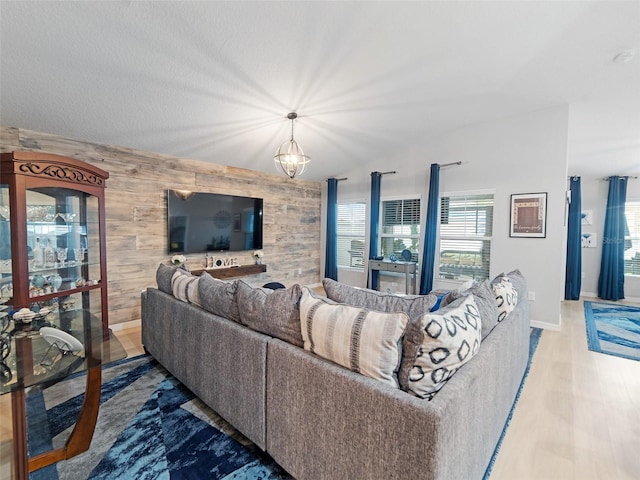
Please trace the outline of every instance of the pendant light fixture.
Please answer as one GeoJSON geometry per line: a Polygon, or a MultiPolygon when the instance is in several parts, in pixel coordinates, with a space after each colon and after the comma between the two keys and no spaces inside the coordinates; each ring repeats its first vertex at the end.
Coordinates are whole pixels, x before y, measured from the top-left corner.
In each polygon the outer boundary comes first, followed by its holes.
{"type": "Polygon", "coordinates": [[[294,122],[297,117],[297,113],[294,112],[287,114],[287,118],[291,120],[291,139],[285,142],[279,147],[274,156],[274,161],[277,168],[278,168],[292,179],[298,175],[301,175],[310,161],[310,157],[304,154],[302,149],[294,139],[293,130],[294,122]]]}

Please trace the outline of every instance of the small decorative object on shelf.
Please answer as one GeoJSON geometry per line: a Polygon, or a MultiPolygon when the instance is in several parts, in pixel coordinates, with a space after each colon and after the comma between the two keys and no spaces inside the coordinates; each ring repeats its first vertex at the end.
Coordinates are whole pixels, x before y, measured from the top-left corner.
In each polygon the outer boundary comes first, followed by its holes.
{"type": "Polygon", "coordinates": [[[263,251],[261,250],[256,250],[253,252],[253,256],[257,265],[259,265],[262,263],[263,251]]]}
{"type": "Polygon", "coordinates": [[[82,263],[84,260],[85,249],[83,248],[75,248],[73,249],[74,253],[74,258],[76,263],[82,263]]]}
{"type": "Polygon", "coordinates": [[[36,237],[35,241],[35,245],[33,249],[33,266],[37,268],[42,268],[44,265],[44,254],[43,249],[40,244],[40,238],[36,237]]]}
{"type": "Polygon", "coordinates": [[[31,282],[33,286],[38,287],[36,288],[41,288],[45,285],[46,281],[46,279],[43,275],[39,274],[35,274],[37,275],[34,275],[31,282]]]}
{"type": "Polygon", "coordinates": [[[53,290],[53,292],[58,292],[58,291],[61,286],[63,281],[61,276],[57,274],[52,274],[54,275],[49,276],[48,280],[53,290]]]}
{"type": "Polygon", "coordinates": [[[186,261],[186,259],[184,255],[173,255],[171,259],[171,264],[177,266],[179,266],[185,263],[186,261]]]}
{"type": "Polygon", "coordinates": [[[64,267],[64,264],[67,258],[67,248],[57,248],[57,256],[58,260],[60,263],[59,267],[64,267]]]}
{"type": "Polygon", "coordinates": [[[56,260],[56,255],[49,238],[47,238],[46,242],[46,246],[44,250],[44,264],[45,268],[51,268],[55,266],[56,260]]]}

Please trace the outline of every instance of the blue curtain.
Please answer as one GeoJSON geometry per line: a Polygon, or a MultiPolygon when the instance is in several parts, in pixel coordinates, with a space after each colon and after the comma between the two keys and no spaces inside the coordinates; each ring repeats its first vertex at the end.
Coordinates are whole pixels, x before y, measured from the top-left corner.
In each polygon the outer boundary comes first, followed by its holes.
{"type": "MultiPolygon", "coordinates": [[[[370,213],[369,259],[375,259],[378,255],[378,242],[380,227],[379,223],[380,215],[381,178],[382,174],[376,171],[371,173],[371,190],[370,213]]],[[[372,271],[371,285],[374,290],[378,283],[378,271],[372,271]]]]}
{"type": "Polygon", "coordinates": [[[624,266],[625,234],[628,230],[624,211],[626,199],[627,177],[611,176],[609,180],[609,188],[605,219],[601,265],[598,286],[598,297],[607,300],[615,300],[624,299],[624,266]]]}
{"type": "Polygon", "coordinates": [[[428,200],[426,222],[425,236],[423,245],[422,262],[420,280],[420,295],[426,295],[432,290],[435,265],[436,247],[436,240],[438,228],[439,196],[439,176],[440,166],[436,163],[432,163],[430,169],[430,178],[428,200]]]}
{"type": "Polygon", "coordinates": [[[327,215],[326,238],[325,267],[325,277],[330,278],[337,281],[337,196],[337,191],[338,179],[329,177],[327,189],[327,215]]]}
{"type": "Polygon", "coordinates": [[[580,177],[572,177],[570,180],[570,201],[568,217],[567,242],[566,272],[565,279],[565,300],[578,300],[580,296],[581,284],[581,255],[582,251],[581,240],[581,224],[582,220],[581,201],[581,181],[580,177]]]}

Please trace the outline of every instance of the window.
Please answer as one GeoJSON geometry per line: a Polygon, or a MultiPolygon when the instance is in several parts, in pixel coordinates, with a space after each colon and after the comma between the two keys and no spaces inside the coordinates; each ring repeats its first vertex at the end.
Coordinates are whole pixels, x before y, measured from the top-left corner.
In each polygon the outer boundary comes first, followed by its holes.
{"type": "Polygon", "coordinates": [[[354,202],[352,203],[339,203],[337,207],[337,230],[336,234],[337,238],[338,267],[350,267],[364,269],[365,261],[364,251],[365,247],[366,205],[364,202],[354,202]]]}
{"type": "Polygon", "coordinates": [[[625,203],[625,214],[629,232],[625,237],[624,266],[624,275],[640,275],[640,201],[629,201],[625,203]]]}
{"type": "Polygon", "coordinates": [[[471,279],[482,280],[489,278],[490,270],[490,259],[493,217],[493,193],[475,194],[468,194],[445,195],[441,196],[439,262],[438,278],[463,282],[471,279]]]}
{"type": "Polygon", "coordinates": [[[401,260],[401,254],[403,250],[407,249],[412,253],[411,261],[418,261],[418,251],[420,239],[420,198],[412,198],[410,199],[387,200],[382,202],[381,215],[382,215],[381,228],[381,255],[388,259],[393,253],[401,260]]]}

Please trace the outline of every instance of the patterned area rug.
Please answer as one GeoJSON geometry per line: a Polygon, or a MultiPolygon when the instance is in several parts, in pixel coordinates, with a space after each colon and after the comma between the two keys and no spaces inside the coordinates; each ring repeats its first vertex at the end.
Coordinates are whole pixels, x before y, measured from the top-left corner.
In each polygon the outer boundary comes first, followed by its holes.
{"type": "MultiPolygon", "coordinates": [[[[139,356],[104,367],[100,414],[91,447],[88,451],[73,458],[39,470],[30,475],[30,480],[110,480],[195,479],[246,480],[283,480],[292,478],[269,457],[198,399],[150,356],[139,356]]],[[[83,374],[78,374],[46,389],[33,388],[28,391],[26,401],[29,437],[29,450],[32,455],[64,444],[82,404],[85,378],[83,374]]],[[[489,477],[494,461],[516,405],[542,331],[532,328],[530,346],[529,363],[513,407],[484,478],[489,477]]]]}
{"type": "Polygon", "coordinates": [[[589,350],[633,360],[640,361],[640,307],[618,304],[584,301],[588,346],[589,350]]]}
{"type": "MultiPolygon", "coordinates": [[[[30,475],[31,480],[46,480],[115,479],[123,480],[166,479],[271,479],[275,480],[292,478],[269,457],[204,404],[154,360],[148,356],[139,356],[104,368],[100,414],[91,447],[88,451],[73,458],[39,470],[30,475]]],[[[85,376],[77,375],[44,390],[33,388],[26,394],[30,454],[63,445],[82,404],[85,376]]]]}

